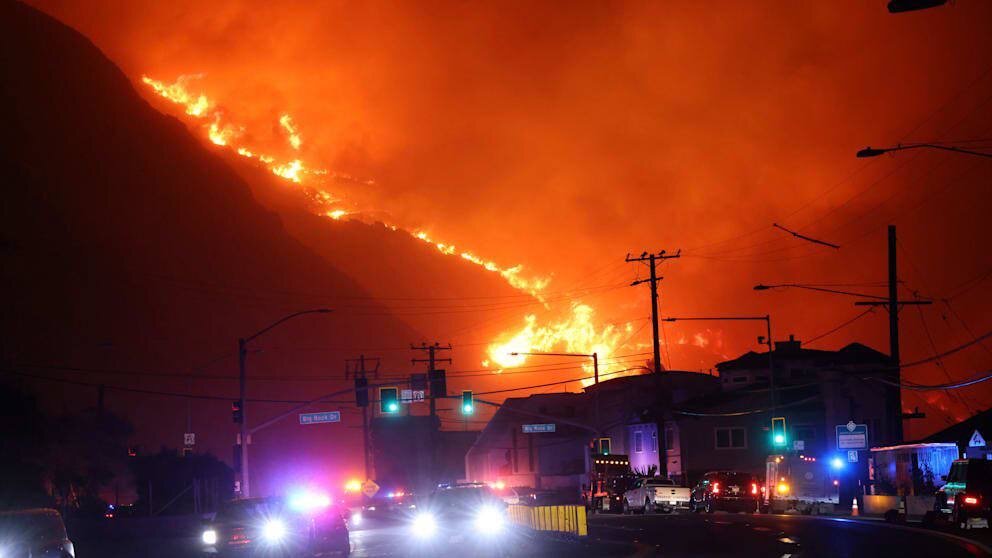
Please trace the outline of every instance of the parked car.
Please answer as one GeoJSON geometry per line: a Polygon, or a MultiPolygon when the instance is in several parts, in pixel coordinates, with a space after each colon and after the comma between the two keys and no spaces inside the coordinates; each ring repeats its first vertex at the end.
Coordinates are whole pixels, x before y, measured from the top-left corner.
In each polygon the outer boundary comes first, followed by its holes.
{"type": "Polygon", "coordinates": [[[956,526],[963,529],[972,527],[976,523],[983,523],[986,528],[992,513],[992,461],[981,459],[964,459],[954,461],[946,478],[946,484],[937,492],[935,508],[939,514],[944,514],[956,526]]]}
{"type": "Polygon", "coordinates": [[[36,557],[75,558],[73,543],[69,540],[62,518],[55,509],[30,509],[14,511],[0,512],[0,557],[7,558],[36,557]]]}
{"type": "Polygon", "coordinates": [[[711,513],[717,510],[728,511],[744,511],[750,513],[757,511],[761,500],[761,480],[751,473],[728,471],[707,472],[691,491],[690,509],[695,512],[704,511],[711,513]]]}
{"type": "Polygon", "coordinates": [[[623,511],[627,513],[638,511],[648,513],[658,511],[667,513],[679,508],[688,509],[691,498],[691,489],[678,486],[670,479],[662,477],[647,477],[636,481],[624,494],[623,505],[623,511]]]}

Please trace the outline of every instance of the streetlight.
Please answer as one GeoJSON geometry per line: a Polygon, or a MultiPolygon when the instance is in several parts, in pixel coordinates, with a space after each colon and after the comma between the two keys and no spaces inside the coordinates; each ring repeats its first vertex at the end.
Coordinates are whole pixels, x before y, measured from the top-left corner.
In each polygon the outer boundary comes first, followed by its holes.
{"type": "Polygon", "coordinates": [[[248,343],[278,326],[294,318],[308,314],[324,314],[332,312],[332,309],[320,308],[301,311],[287,315],[252,335],[238,339],[239,371],[240,435],[241,479],[241,497],[246,498],[250,497],[250,490],[248,460],[248,437],[249,433],[246,409],[247,385],[246,369],[247,347],[248,343]]]}
{"type": "MultiPolygon", "coordinates": [[[[593,360],[594,372],[594,384],[598,386],[599,381],[598,362],[598,353],[594,352],[590,354],[578,353],[563,353],[541,352],[510,352],[510,356],[530,355],[535,356],[556,356],[586,358],[590,358],[593,360]]],[[[601,435],[600,428],[599,393],[597,389],[593,394],[594,406],[594,416],[595,426],[594,430],[596,439],[598,441],[601,435]]],[[[599,442],[594,442],[594,446],[599,442]]]]}
{"type": "Polygon", "coordinates": [[[899,13],[927,9],[932,8],[946,4],[947,0],[890,0],[886,7],[890,13],[899,13]]]}
{"type": "Polygon", "coordinates": [[[886,153],[905,150],[922,148],[942,150],[988,158],[992,158],[992,153],[959,148],[945,145],[926,143],[919,143],[915,144],[898,144],[894,147],[878,148],[867,147],[858,151],[855,156],[858,158],[867,158],[876,157],[886,153]]]}
{"type": "Polygon", "coordinates": [[[754,286],[753,290],[759,291],[770,290],[778,288],[795,288],[822,292],[867,298],[882,300],[888,300],[887,297],[854,292],[831,289],[809,285],[789,283],[771,284],[770,285],[760,284],[754,286]]]}

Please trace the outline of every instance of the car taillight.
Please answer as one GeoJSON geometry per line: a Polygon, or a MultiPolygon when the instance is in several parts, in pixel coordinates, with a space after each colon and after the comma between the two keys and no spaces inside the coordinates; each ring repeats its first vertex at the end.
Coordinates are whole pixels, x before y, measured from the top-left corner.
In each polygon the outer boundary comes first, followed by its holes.
{"type": "Polygon", "coordinates": [[[712,488],[712,492],[715,494],[719,493],[720,491],[719,483],[713,483],[712,488]]]}
{"type": "Polygon", "coordinates": [[[752,483],[751,486],[751,494],[755,495],[758,494],[758,487],[756,483],[752,483]]]}
{"type": "Polygon", "coordinates": [[[978,498],[969,496],[964,498],[964,503],[970,505],[976,505],[978,502],[978,498]]]}

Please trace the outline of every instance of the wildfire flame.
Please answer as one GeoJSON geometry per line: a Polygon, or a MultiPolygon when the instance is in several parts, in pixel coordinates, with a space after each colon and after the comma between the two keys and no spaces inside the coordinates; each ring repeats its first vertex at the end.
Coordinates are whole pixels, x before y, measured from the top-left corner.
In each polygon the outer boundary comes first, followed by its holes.
{"type": "MultiPolygon", "coordinates": [[[[572,302],[568,317],[540,326],[535,314],[524,316],[524,327],[515,333],[504,333],[488,349],[489,358],[483,362],[487,368],[491,363],[500,367],[496,372],[522,365],[527,359],[526,355],[512,356],[511,352],[539,352],[559,349],[570,352],[597,353],[602,360],[608,358],[618,346],[624,330],[614,326],[596,327],[593,320],[595,312],[590,305],[572,302]]],[[[306,175],[325,176],[343,181],[370,184],[373,180],[361,181],[347,174],[308,167],[298,156],[280,162],[276,156],[262,153],[246,145],[234,145],[245,133],[244,127],[229,122],[224,111],[204,93],[191,93],[190,84],[202,78],[203,74],[181,75],[174,83],[167,83],[143,75],[141,79],[154,93],[182,107],[188,116],[205,121],[206,137],[215,145],[230,148],[238,155],[265,165],[273,174],[295,184],[302,184],[306,175]]],[[[513,288],[530,294],[548,306],[542,293],[551,282],[551,277],[525,277],[523,265],[501,266],[468,250],[459,250],[452,244],[436,241],[426,231],[409,229],[393,224],[385,223],[392,231],[406,231],[413,237],[434,247],[443,255],[454,256],[501,276],[513,288]]],[[[357,213],[339,207],[342,200],[315,184],[308,183],[305,192],[315,205],[315,212],[334,220],[341,220],[357,213]]],[[[278,122],[292,150],[297,153],[303,145],[299,127],[288,113],[282,113],[278,122]]],[[[590,373],[592,364],[583,365],[590,373]]]]}

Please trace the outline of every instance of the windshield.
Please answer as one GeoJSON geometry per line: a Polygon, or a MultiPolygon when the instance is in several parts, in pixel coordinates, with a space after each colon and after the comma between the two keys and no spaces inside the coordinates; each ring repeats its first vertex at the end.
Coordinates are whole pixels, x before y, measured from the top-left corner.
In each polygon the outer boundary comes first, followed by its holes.
{"type": "Polygon", "coordinates": [[[487,487],[473,487],[471,488],[457,488],[442,490],[435,493],[431,499],[431,507],[436,510],[475,510],[482,504],[496,502],[500,500],[492,490],[487,487]]]}
{"type": "Polygon", "coordinates": [[[217,521],[242,521],[266,518],[276,514],[281,511],[281,507],[276,501],[268,500],[252,500],[248,501],[241,501],[231,502],[227,504],[217,513],[217,521]]]}
{"type": "Polygon", "coordinates": [[[22,540],[53,540],[65,538],[65,530],[60,516],[56,513],[16,513],[0,514],[0,535],[3,539],[14,538],[22,540]]]}

